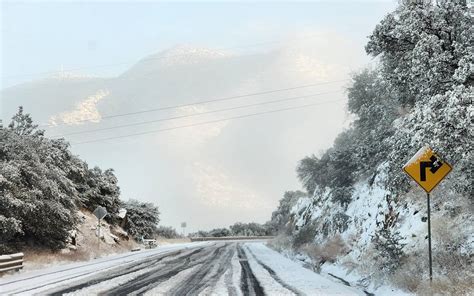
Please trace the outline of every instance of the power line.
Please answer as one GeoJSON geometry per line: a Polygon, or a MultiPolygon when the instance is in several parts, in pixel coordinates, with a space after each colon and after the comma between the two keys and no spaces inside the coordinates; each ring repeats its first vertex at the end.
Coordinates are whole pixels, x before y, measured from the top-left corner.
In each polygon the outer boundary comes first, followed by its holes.
{"type": "Polygon", "coordinates": [[[287,98],[251,104],[214,110],[202,112],[186,115],[177,116],[140,122],[109,127],[89,130],[74,132],[50,136],[56,138],[57,138],[66,136],[96,132],[110,130],[127,127],[143,125],[153,123],[166,121],[190,117],[227,111],[234,110],[251,107],[264,105],[281,102],[290,101],[318,96],[321,95],[337,93],[341,92],[342,90],[334,91],[320,93],[316,93],[307,95],[287,98]]]}
{"type": "Polygon", "coordinates": [[[119,136],[110,137],[106,138],[101,138],[93,140],[80,142],[72,142],[71,145],[80,145],[89,143],[100,142],[115,139],[125,138],[135,136],[157,133],[167,131],[197,126],[203,125],[225,121],[244,118],[274,113],[290,110],[300,109],[334,102],[344,101],[344,99],[340,99],[338,100],[334,100],[309,104],[293,107],[284,108],[261,112],[248,114],[237,116],[221,119],[191,124],[161,129],[153,130],[145,132],[135,133],[119,136]]]}
{"type": "MultiPolygon", "coordinates": [[[[226,97],[195,102],[157,108],[125,113],[110,115],[105,116],[101,117],[102,120],[119,117],[141,114],[172,109],[204,104],[214,102],[226,101],[241,98],[254,96],[273,93],[286,91],[299,89],[312,87],[314,86],[330,84],[340,82],[347,81],[350,79],[340,79],[342,80],[337,80],[310,84],[292,87],[272,90],[233,96],[226,97]]],[[[47,124],[39,125],[39,127],[55,127],[68,124],[62,123],[54,125],[52,124],[47,124]]],[[[75,122],[75,123],[86,122],[90,119],[84,119],[75,122]]]]}

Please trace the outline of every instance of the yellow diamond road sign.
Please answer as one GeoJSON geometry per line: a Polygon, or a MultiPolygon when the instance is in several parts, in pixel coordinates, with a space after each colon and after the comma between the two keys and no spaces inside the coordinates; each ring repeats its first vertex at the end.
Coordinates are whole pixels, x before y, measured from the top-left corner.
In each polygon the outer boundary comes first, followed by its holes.
{"type": "Polygon", "coordinates": [[[403,167],[404,171],[412,178],[428,193],[429,193],[439,184],[441,180],[445,178],[452,169],[452,167],[446,162],[441,159],[432,149],[427,146],[425,146],[418,151],[403,167]]]}

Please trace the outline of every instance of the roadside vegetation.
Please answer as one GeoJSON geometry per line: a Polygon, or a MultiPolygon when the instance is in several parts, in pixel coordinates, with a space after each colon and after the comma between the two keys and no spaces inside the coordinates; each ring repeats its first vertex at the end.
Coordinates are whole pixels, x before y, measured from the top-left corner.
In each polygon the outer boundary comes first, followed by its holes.
{"type": "Polygon", "coordinates": [[[226,228],[218,228],[207,231],[200,231],[193,233],[189,234],[189,237],[229,237],[233,236],[237,237],[248,236],[270,236],[274,234],[274,228],[272,228],[270,223],[262,224],[252,222],[250,223],[244,223],[238,222],[226,228]]]}
{"type": "Polygon", "coordinates": [[[473,287],[472,259],[474,244],[472,237],[474,189],[473,151],[474,127],[474,33],[473,18],[465,1],[449,1],[402,1],[397,9],[377,24],[365,48],[367,53],[377,61],[377,65],[354,74],[352,83],[348,90],[348,110],[355,118],[351,125],[336,138],[332,147],[320,155],[310,155],[301,160],[296,170],[305,192],[287,192],[272,216],[271,222],[278,230],[279,235],[273,242],[273,247],[282,252],[303,255],[314,270],[320,270],[325,263],[337,263],[349,272],[354,271],[360,275],[358,284],[364,287],[389,283],[409,292],[466,295],[473,287]],[[424,145],[429,145],[455,167],[451,173],[432,194],[433,251],[435,280],[431,291],[427,279],[426,196],[402,171],[402,165],[424,145]]]}
{"type": "Polygon", "coordinates": [[[12,252],[33,247],[49,250],[57,250],[65,248],[73,239],[78,226],[81,222],[81,212],[92,212],[98,206],[106,207],[108,214],[104,219],[111,227],[122,226],[132,238],[151,237],[156,233],[159,220],[159,211],[155,205],[134,200],[124,201],[121,196],[118,181],[112,169],[103,170],[97,167],[90,168],[87,163],[71,153],[68,143],[62,139],[48,139],[33,121],[30,115],[24,112],[21,106],[9,125],[0,129],[0,254],[12,252]],[[120,218],[118,214],[123,207],[127,212],[126,218],[120,218]]]}

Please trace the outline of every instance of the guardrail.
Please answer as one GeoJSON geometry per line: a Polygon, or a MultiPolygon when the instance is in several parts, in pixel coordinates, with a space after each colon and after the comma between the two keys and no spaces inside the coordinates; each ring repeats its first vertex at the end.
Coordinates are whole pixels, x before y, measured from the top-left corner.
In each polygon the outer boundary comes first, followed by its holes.
{"type": "Polygon", "coordinates": [[[226,237],[198,237],[190,238],[192,242],[197,241],[213,241],[232,240],[265,240],[272,239],[275,237],[273,236],[228,236],[226,237]]]}
{"type": "Polygon", "coordinates": [[[19,270],[23,268],[23,260],[24,254],[22,253],[17,253],[13,254],[5,255],[0,255],[0,274],[1,274],[5,272],[13,270],[19,270]]]}

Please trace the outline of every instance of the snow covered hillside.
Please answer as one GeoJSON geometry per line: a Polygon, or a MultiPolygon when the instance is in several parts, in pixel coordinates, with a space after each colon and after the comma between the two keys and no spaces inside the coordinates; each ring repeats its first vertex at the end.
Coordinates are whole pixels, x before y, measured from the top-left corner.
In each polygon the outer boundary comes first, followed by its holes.
{"type": "Polygon", "coordinates": [[[406,291],[422,294],[429,293],[462,295],[474,293],[474,272],[472,268],[474,249],[474,183],[473,156],[474,122],[474,26],[467,5],[454,1],[426,2],[404,2],[376,26],[366,46],[367,53],[379,59],[378,67],[356,73],[348,90],[348,110],[356,117],[351,127],[339,135],[332,147],[320,155],[310,155],[299,162],[297,174],[306,192],[287,192],[272,216],[272,221],[282,234],[274,243],[274,247],[304,261],[316,271],[343,270],[342,276],[350,277],[359,285],[374,290],[383,283],[389,283],[406,291]],[[433,261],[433,282],[430,287],[428,276],[428,233],[426,193],[403,172],[403,166],[421,147],[429,146],[454,167],[452,171],[430,194],[433,261]]]}
{"type": "MultiPolygon", "coordinates": [[[[383,184],[387,177],[385,165],[381,165],[371,185],[366,179],[355,184],[350,203],[345,208],[329,199],[330,190],[328,189],[311,197],[300,198],[290,211],[291,221],[294,225],[296,232],[309,228],[314,229],[311,243],[318,245],[325,244],[334,233],[340,236],[344,243],[343,252],[335,258],[323,254],[328,250],[320,250],[315,254],[311,254],[311,250],[303,248],[296,251],[290,251],[289,256],[307,263],[312,268],[322,272],[335,274],[362,288],[379,293],[387,293],[383,284],[392,281],[403,287],[407,287],[407,281],[413,281],[412,285],[418,285],[424,281],[427,282],[428,270],[427,214],[425,193],[416,188],[401,196],[399,202],[390,202],[390,193],[383,184]],[[396,259],[404,265],[400,272],[395,274],[381,272],[389,262],[390,255],[379,252],[374,244],[380,236],[377,231],[385,226],[391,228],[397,238],[391,242],[403,248],[403,255],[396,259]]],[[[447,196],[435,191],[432,195],[432,226],[435,274],[435,280],[442,280],[446,277],[459,276],[467,281],[466,286],[473,284],[468,279],[473,276],[468,267],[470,263],[461,259],[471,256],[474,252],[474,218],[466,212],[456,215],[460,208],[470,208],[467,200],[458,201],[454,199],[455,195],[447,196]],[[449,251],[459,252],[458,256],[448,256],[449,251]],[[467,268],[465,272],[457,268],[467,268]],[[449,260],[456,260],[455,264],[449,260]]]]}

